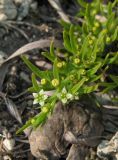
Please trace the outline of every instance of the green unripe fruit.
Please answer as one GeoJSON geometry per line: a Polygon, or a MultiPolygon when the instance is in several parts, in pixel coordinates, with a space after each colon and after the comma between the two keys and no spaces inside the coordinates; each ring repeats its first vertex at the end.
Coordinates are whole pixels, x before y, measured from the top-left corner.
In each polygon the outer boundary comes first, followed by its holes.
{"type": "Polygon", "coordinates": [[[109,38],[111,37],[107,37],[106,40],[107,43],[109,43],[111,39],[109,38]]]}

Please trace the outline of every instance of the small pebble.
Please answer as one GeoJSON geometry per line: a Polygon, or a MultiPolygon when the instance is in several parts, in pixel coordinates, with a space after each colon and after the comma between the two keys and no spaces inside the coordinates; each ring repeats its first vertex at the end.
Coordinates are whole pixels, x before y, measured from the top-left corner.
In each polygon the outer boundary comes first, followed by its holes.
{"type": "Polygon", "coordinates": [[[3,40],[6,41],[8,40],[8,37],[6,35],[3,40]]]}
{"type": "Polygon", "coordinates": [[[27,103],[27,104],[29,107],[33,106],[33,101],[31,100],[30,99],[27,103]]]}
{"type": "Polygon", "coordinates": [[[89,157],[85,157],[85,160],[89,160],[89,157]]]}
{"type": "Polygon", "coordinates": [[[34,40],[36,37],[36,35],[34,33],[32,37],[34,40]]]}
{"type": "Polygon", "coordinates": [[[3,142],[3,145],[5,148],[6,149],[9,151],[12,151],[15,145],[15,140],[13,138],[9,139],[6,138],[3,142]]]}
{"type": "MultiPolygon", "coordinates": [[[[11,156],[5,155],[3,158],[3,160],[13,160],[9,157],[11,156]]],[[[0,160],[2,160],[1,158],[0,160]]]]}
{"type": "Polygon", "coordinates": [[[25,80],[28,84],[29,83],[31,82],[28,75],[26,73],[22,72],[20,74],[21,79],[25,80]]]}
{"type": "Polygon", "coordinates": [[[34,13],[35,11],[36,13],[38,6],[37,2],[33,2],[34,3],[31,3],[30,7],[34,13]]]}
{"type": "Polygon", "coordinates": [[[0,16],[0,21],[4,21],[7,20],[7,16],[3,13],[1,13],[0,16]]]}
{"type": "Polygon", "coordinates": [[[7,126],[8,124],[8,120],[4,120],[4,126],[7,126]]]}
{"type": "Polygon", "coordinates": [[[0,119],[0,128],[2,125],[2,121],[0,119]]]}

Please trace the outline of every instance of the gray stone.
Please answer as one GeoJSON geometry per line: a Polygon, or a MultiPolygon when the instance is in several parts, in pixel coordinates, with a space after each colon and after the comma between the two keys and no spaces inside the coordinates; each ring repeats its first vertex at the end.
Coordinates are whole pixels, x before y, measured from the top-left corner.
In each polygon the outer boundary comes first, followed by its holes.
{"type": "Polygon", "coordinates": [[[1,20],[11,19],[11,20],[16,18],[17,14],[17,9],[13,2],[13,0],[0,0],[0,18],[1,16],[0,20],[3,21],[1,20]]]}
{"type": "Polygon", "coordinates": [[[32,3],[28,0],[23,0],[23,1],[18,9],[18,15],[17,20],[21,20],[27,16],[29,12],[30,7],[30,3],[32,3]]]}
{"type": "Polygon", "coordinates": [[[3,63],[4,60],[7,56],[7,54],[2,51],[0,51],[0,64],[3,63]]]}
{"type": "Polygon", "coordinates": [[[106,140],[104,140],[98,145],[97,150],[97,154],[100,158],[104,159],[105,158],[109,160],[110,157],[112,160],[118,160],[118,132],[116,132],[116,133],[112,138],[110,141],[106,140]]]}
{"type": "Polygon", "coordinates": [[[63,106],[59,101],[55,107],[53,112],[51,116],[49,116],[46,122],[43,126],[39,126],[35,131],[34,129],[29,137],[29,141],[32,154],[36,157],[45,160],[58,160],[61,156],[68,155],[66,160],[76,160],[78,156],[78,160],[84,160],[85,158],[86,152],[86,148],[89,147],[93,147],[97,146],[100,142],[100,141],[101,140],[96,137],[100,137],[103,131],[103,127],[101,121],[101,116],[97,113],[91,110],[86,110],[88,109],[84,106],[80,106],[79,102],[74,102],[70,103],[66,106],[63,106]],[[68,153],[69,145],[70,147],[71,145],[69,155],[68,153]]]}
{"type": "Polygon", "coordinates": [[[4,21],[8,19],[9,20],[15,19],[17,16],[17,20],[21,20],[26,17],[29,13],[30,9],[31,10],[34,12],[38,11],[37,10],[38,5],[36,1],[32,0],[0,0],[0,21],[4,21]]]}
{"type": "Polygon", "coordinates": [[[14,0],[16,5],[18,5],[18,15],[17,20],[21,20],[26,17],[29,13],[30,9],[33,11],[34,9],[34,13],[36,11],[38,4],[33,1],[35,0],[14,0]]]}
{"type": "Polygon", "coordinates": [[[14,0],[14,3],[17,5],[21,4],[24,0],[14,0]]]}
{"type": "Polygon", "coordinates": [[[0,13],[0,21],[4,21],[7,20],[7,16],[3,13],[0,13]]]}

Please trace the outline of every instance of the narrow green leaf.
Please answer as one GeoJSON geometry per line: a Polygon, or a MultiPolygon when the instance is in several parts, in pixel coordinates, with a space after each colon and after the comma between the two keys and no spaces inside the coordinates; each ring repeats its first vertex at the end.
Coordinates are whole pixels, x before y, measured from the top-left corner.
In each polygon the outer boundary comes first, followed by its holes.
{"type": "Polygon", "coordinates": [[[117,25],[116,21],[115,14],[113,11],[112,13],[109,17],[106,25],[107,26],[107,30],[111,33],[113,33],[117,25]],[[112,22],[112,23],[111,24],[111,22],[112,22]]]}
{"type": "Polygon", "coordinates": [[[72,49],[71,46],[68,32],[65,30],[64,29],[63,34],[64,45],[67,50],[68,51],[72,53],[72,49]]]}
{"type": "Polygon", "coordinates": [[[116,61],[117,63],[118,59],[118,52],[111,58],[109,58],[108,64],[111,64],[115,62],[116,61]]]}
{"type": "Polygon", "coordinates": [[[83,34],[87,35],[89,31],[88,30],[87,25],[84,21],[82,27],[83,34]]]}
{"type": "Polygon", "coordinates": [[[118,102],[118,98],[117,97],[115,98],[111,98],[113,102],[118,102]]]}
{"type": "Polygon", "coordinates": [[[19,129],[16,131],[16,134],[20,134],[21,133],[27,128],[30,126],[31,126],[31,119],[27,121],[25,125],[24,125],[19,129]]]}
{"type": "Polygon", "coordinates": [[[32,93],[36,91],[33,86],[28,88],[28,92],[31,92],[32,93]]]}
{"type": "Polygon", "coordinates": [[[100,12],[101,5],[102,5],[100,0],[95,0],[94,7],[96,8],[97,12],[100,12]]]}
{"type": "Polygon", "coordinates": [[[56,58],[53,65],[53,74],[54,78],[58,79],[59,81],[59,71],[57,67],[58,60],[56,58]]]}
{"type": "Polygon", "coordinates": [[[87,4],[84,0],[77,0],[77,1],[82,7],[86,8],[87,4]]]}
{"type": "Polygon", "coordinates": [[[40,88],[38,83],[37,82],[35,74],[32,74],[32,79],[33,89],[34,87],[35,91],[39,91],[40,88]]]}
{"type": "Polygon", "coordinates": [[[50,45],[50,53],[51,57],[54,57],[55,56],[54,49],[54,42],[52,41],[50,45]]]}
{"type": "Polygon", "coordinates": [[[118,0],[114,0],[114,2],[112,4],[112,8],[116,6],[116,8],[118,4],[118,0]]]}
{"type": "Polygon", "coordinates": [[[78,17],[84,17],[85,15],[85,9],[81,8],[80,8],[79,12],[75,15],[78,17]]]}
{"type": "Polygon", "coordinates": [[[94,82],[101,78],[103,75],[101,74],[99,75],[92,75],[94,76],[90,78],[90,82],[94,82]]]}
{"type": "Polygon", "coordinates": [[[105,88],[102,92],[102,93],[106,93],[112,90],[118,86],[114,85],[116,84],[109,86],[105,88]]]}
{"type": "Polygon", "coordinates": [[[67,30],[69,30],[71,24],[66,22],[62,20],[60,20],[60,24],[67,30]]]}
{"type": "Polygon", "coordinates": [[[86,19],[90,28],[90,30],[93,26],[93,21],[94,23],[93,18],[91,15],[91,5],[89,4],[87,4],[86,11],[86,15],[85,13],[86,19]]]}
{"type": "Polygon", "coordinates": [[[33,127],[36,128],[43,123],[44,123],[47,117],[47,113],[41,112],[40,113],[37,117],[34,123],[33,122],[33,127]]]}
{"type": "Polygon", "coordinates": [[[102,30],[99,35],[97,40],[95,42],[94,48],[92,53],[91,51],[91,54],[90,59],[94,62],[96,60],[96,56],[97,52],[102,52],[104,48],[104,38],[106,34],[106,31],[104,30],[102,30]]]}
{"type": "Polygon", "coordinates": [[[42,55],[52,62],[54,62],[55,57],[50,54],[51,53],[46,52],[42,52],[42,55]]]}
{"type": "Polygon", "coordinates": [[[38,77],[47,79],[48,78],[46,74],[45,75],[45,71],[39,71],[41,70],[34,65],[24,56],[22,56],[22,58],[25,63],[35,75],[39,76],[38,77]]]}
{"type": "Polygon", "coordinates": [[[108,52],[104,59],[102,65],[103,66],[107,64],[108,64],[110,54],[108,52]]]}
{"type": "Polygon", "coordinates": [[[112,3],[110,1],[108,4],[108,15],[110,16],[112,13],[112,3]]]}
{"type": "Polygon", "coordinates": [[[71,47],[74,54],[77,52],[77,46],[78,42],[77,44],[77,39],[74,34],[75,30],[75,29],[74,25],[71,25],[70,28],[69,32],[70,40],[71,47]]]}
{"type": "Polygon", "coordinates": [[[106,88],[102,90],[102,93],[106,93],[112,90],[118,86],[113,82],[109,83],[105,82],[101,82],[100,84],[99,82],[99,86],[102,86],[106,88]]]}
{"type": "Polygon", "coordinates": [[[114,84],[115,82],[118,87],[118,76],[110,75],[110,77],[114,82],[114,84]]]}
{"type": "Polygon", "coordinates": [[[91,86],[85,86],[84,89],[84,93],[87,94],[97,90],[98,88],[98,84],[91,86]]]}
{"type": "Polygon", "coordinates": [[[111,37],[112,41],[114,41],[118,39],[118,26],[117,26],[112,36],[111,37]]]}
{"type": "Polygon", "coordinates": [[[82,61],[86,60],[86,56],[88,49],[88,35],[84,40],[82,47],[80,51],[81,56],[82,60],[82,61]]]}
{"type": "Polygon", "coordinates": [[[103,63],[100,62],[96,63],[96,64],[93,68],[88,70],[87,72],[87,76],[88,74],[90,76],[95,74],[101,66],[102,64],[103,63]]]}
{"type": "Polygon", "coordinates": [[[86,80],[85,76],[84,78],[82,78],[76,85],[75,84],[71,90],[72,94],[75,94],[84,83],[86,80]]]}

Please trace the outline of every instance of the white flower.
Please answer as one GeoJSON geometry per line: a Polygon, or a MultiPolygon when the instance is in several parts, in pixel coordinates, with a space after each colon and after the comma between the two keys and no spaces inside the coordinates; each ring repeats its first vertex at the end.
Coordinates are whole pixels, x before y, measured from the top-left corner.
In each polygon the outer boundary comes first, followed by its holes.
{"type": "Polygon", "coordinates": [[[48,97],[49,96],[45,95],[43,88],[42,90],[39,90],[41,91],[37,93],[33,93],[33,95],[34,99],[33,104],[37,104],[38,102],[42,107],[44,105],[45,101],[48,97]]]}
{"type": "Polygon", "coordinates": [[[67,92],[66,88],[64,87],[62,90],[62,92],[57,94],[57,97],[63,102],[61,103],[65,103],[63,104],[67,103],[68,100],[72,100],[73,99],[73,95],[72,94],[67,92]]]}

